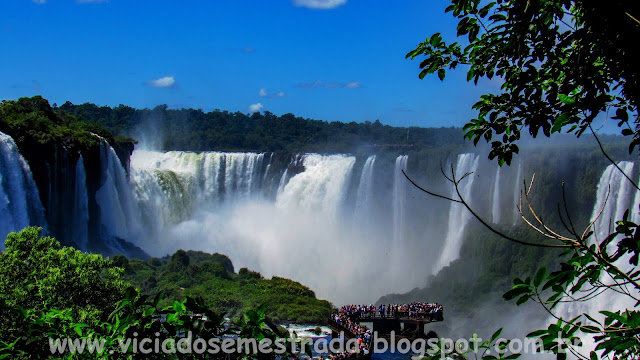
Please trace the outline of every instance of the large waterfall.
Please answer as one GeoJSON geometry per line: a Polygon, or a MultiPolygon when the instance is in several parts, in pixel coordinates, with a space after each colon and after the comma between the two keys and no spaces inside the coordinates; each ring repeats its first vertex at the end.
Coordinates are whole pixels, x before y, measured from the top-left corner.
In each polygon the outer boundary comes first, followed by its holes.
{"type": "MultiPolygon", "coordinates": [[[[448,265],[454,260],[458,258],[460,249],[464,238],[464,231],[467,224],[471,217],[471,215],[463,205],[458,203],[450,203],[448,226],[444,246],[439,258],[434,267],[433,273],[435,273],[444,267],[448,265]]],[[[459,155],[455,169],[456,180],[460,181],[459,186],[460,195],[468,202],[471,202],[472,189],[474,181],[477,176],[475,173],[478,167],[478,156],[474,154],[469,153],[459,155]],[[465,174],[470,174],[463,179],[460,180],[465,174]]],[[[458,199],[459,197],[455,188],[452,183],[451,198],[458,199]]]]}
{"type": "MultiPolygon", "coordinates": [[[[51,234],[82,249],[112,254],[131,250],[123,239],[138,246],[152,256],[165,256],[181,248],[223,253],[233,260],[236,268],[248,267],[269,276],[278,275],[301,281],[315,290],[319,296],[337,302],[370,302],[389,292],[405,292],[424,284],[429,274],[435,274],[459,257],[471,216],[462,205],[431,197],[414,188],[402,173],[403,168],[417,182],[454,198],[458,195],[436,169],[441,161],[453,163],[457,177],[470,173],[459,185],[461,193],[481,215],[503,225],[515,216],[521,182],[529,168],[520,158],[516,167],[498,168],[487,160],[480,167],[481,157],[471,153],[446,155],[444,159],[423,159],[409,163],[409,155],[382,152],[363,156],[277,153],[163,152],[135,150],[130,158],[130,169],[128,174],[114,149],[103,139],[98,158],[89,163],[86,156],[55,155],[55,162],[67,167],[56,178],[63,190],[54,197],[67,211],[60,219],[69,222],[52,226],[51,234]]],[[[1,134],[0,230],[6,233],[31,224],[45,226],[44,212],[28,166],[11,138],[1,134]]],[[[611,184],[611,194],[602,218],[621,216],[622,208],[640,204],[640,196],[636,196],[616,172],[608,167],[600,184],[611,184]]],[[[619,165],[628,172],[633,172],[633,163],[623,162],[619,165]]],[[[633,219],[640,218],[637,208],[632,214],[633,219]]],[[[56,209],[57,204],[48,204],[46,209],[56,209]]],[[[598,199],[602,203],[602,190],[598,190],[598,199]]],[[[608,224],[601,219],[597,226],[608,224]]]]}
{"type": "MultiPolygon", "coordinates": [[[[40,200],[38,190],[32,177],[29,166],[19,152],[15,143],[11,137],[5,134],[0,132],[0,235],[3,239],[10,232],[19,230],[30,225],[35,225],[46,226],[44,219],[44,210],[40,200]]],[[[4,247],[4,240],[1,245],[4,247]]]]}

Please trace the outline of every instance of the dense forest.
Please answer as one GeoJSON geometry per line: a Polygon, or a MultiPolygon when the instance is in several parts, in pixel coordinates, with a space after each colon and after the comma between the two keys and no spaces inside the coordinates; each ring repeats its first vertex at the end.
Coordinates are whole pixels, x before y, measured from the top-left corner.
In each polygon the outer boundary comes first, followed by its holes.
{"type": "Polygon", "coordinates": [[[81,121],[101,125],[116,135],[132,136],[141,141],[146,140],[163,150],[204,151],[253,151],[270,152],[274,151],[347,153],[369,148],[406,146],[421,147],[438,147],[465,144],[460,128],[403,128],[384,125],[379,121],[359,123],[354,122],[346,123],[306,119],[288,113],[281,116],[268,112],[248,114],[216,110],[204,113],[201,109],[168,109],[166,105],[161,105],[151,109],[136,109],[123,105],[115,107],[99,106],[89,103],[75,105],[68,101],[59,107],[54,104],[53,109],[81,121]]]}

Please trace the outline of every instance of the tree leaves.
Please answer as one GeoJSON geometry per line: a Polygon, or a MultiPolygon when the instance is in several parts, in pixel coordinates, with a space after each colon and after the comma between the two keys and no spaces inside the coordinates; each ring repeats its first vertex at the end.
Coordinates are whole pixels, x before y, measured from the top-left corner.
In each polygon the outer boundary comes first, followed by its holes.
{"type": "MultiPolygon", "coordinates": [[[[491,112],[498,114],[464,135],[476,144],[482,139],[489,142],[491,138],[487,133],[501,133],[495,129],[503,128],[510,123],[517,123],[529,128],[531,135],[535,137],[540,131],[548,137],[570,125],[569,131],[580,137],[597,115],[609,109],[614,109],[620,126],[629,122],[631,116],[638,123],[638,104],[640,100],[640,82],[640,72],[633,64],[630,55],[639,52],[632,44],[640,35],[640,27],[619,21],[632,4],[627,0],[621,5],[613,7],[603,3],[584,3],[573,1],[554,2],[538,0],[522,2],[491,2],[482,4],[478,1],[454,0],[446,10],[457,19],[457,37],[466,37],[468,45],[462,48],[455,43],[446,43],[439,32],[420,45],[411,53],[411,59],[423,54],[426,59],[420,63],[420,78],[437,71],[439,79],[444,80],[444,73],[439,69],[452,68],[459,64],[468,64],[467,81],[500,76],[503,81],[502,88],[505,92],[495,95],[479,109],[478,119],[491,112]],[[569,30],[565,24],[575,24],[569,30]],[[620,87],[621,92],[613,92],[620,87]]],[[[499,164],[509,164],[514,152],[510,146],[521,139],[519,133],[494,145],[489,157],[498,160],[499,164]]],[[[640,128],[628,127],[621,132],[626,136],[635,135],[629,147],[630,153],[640,141],[640,128]]]]}

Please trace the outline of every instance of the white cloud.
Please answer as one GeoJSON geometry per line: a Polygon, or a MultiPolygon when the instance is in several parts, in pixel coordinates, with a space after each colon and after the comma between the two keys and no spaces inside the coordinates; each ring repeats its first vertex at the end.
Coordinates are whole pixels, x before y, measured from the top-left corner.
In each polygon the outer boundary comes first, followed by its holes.
{"type": "Polygon", "coordinates": [[[300,7],[306,7],[312,9],[333,9],[340,6],[344,5],[348,0],[293,0],[293,5],[300,7]]]}
{"type": "Polygon", "coordinates": [[[258,112],[262,110],[264,107],[261,103],[257,103],[249,106],[249,112],[252,113],[258,112]]]}
{"type": "Polygon", "coordinates": [[[169,76],[167,76],[156,79],[149,80],[147,84],[150,86],[160,88],[166,88],[173,87],[177,84],[173,75],[169,76]]]}
{"type": "Polygon", "coordinates": [[[300,83],[299,82],[298,87],[305,88],[314,88],[318,87],[322,85],[322,81],[318,80],[317,80],[312,83],[300,83]]]}
{"type": "Polygon", "coordinates": [[[253,48],[249,47],[245,47],[243,50],[243,52],[248,53],[254,53],[256,50],[253,48]]]}
{"type": "Polygon", "coordinates": [[[76,0],[77,3],[104,3],[109,2],[109,0],[76,0]]]}
{"type": "Polygon", "coordinates": [[[47,0],[32,0],[33,3],[40,4],[46,4],[47,2],[47,0]]]}
{"type": "Polygon", "coordinates": [[[268,98],[276,98],[283,97],[286,95],[285,92],[281,91],[276,93],[270,93],[265,89],[267,88],[261,88],[259,92],[259,96],[261,97],[268,98]]]}
{"type": "Polygon", "coordinates": [[[297,86],[301,88],[316,88],[320,87],[329,88],[359,88],[363,86],[361,82],[350,82],[346,83],[336,82],[324,82],[320,80],[317,80],[312,83],[299,83],[297,86]]]}

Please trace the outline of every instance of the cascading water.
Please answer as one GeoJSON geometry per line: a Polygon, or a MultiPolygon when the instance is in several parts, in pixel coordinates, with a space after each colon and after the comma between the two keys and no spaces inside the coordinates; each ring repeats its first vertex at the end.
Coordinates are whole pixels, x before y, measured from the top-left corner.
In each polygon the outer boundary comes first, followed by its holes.
{"type": "MultiPolygon", "coordinates": [[[[592,221],[599,215],[594,225],[594,234],[598,242],[602,241],[611,233],[613,229],[612,225],[614,221],[621,219],[625,210],[630,209],[632,205],[631,200],[634,194],[631,192],[632,186],[620,170],[613,165],[609,165],[605,170],[598,185],[597,192],[597,200],[591,216],[592,221]]],[[[617,164],[627,176],[632,177],[634,164],[633,162],[624,161],[617,164]]]]}
{"type": "Polygon", "coordinates": [[[133,196],[125,171],[120,162],[113,148],[107,143],[103,141],[101,144],[101,151],[100,155],[103,178],[103,182],[100,188],[96,191],[95,198],[100,211],[101,237],[109,243],[105,245],[113,251],[122,251],[115,238],[131,240],[135,239],[140,235],[141,231],[138,208],[133,196]]]}
{"type": "MultiPolygon", "coordinates": [[[[30,225],[37,225],[42,227],[46,227],[44,216],[44,209],[40,200],[38,190],[32,177],[29,166],[19,152],[15,143],[10,136],[0,132],[0,235],[3,239],[8,233],[19,230],[30,225]]],[[[4,240],[1,245],[4,246],[4,240]]]]}
{"type": "MultiPolygon", "coordinates": [[[[631,221],[635,223],[635,224],[639,224],[640,222],[640,191],[636,191],[632,207],[630,209],[630,215],[631,221]]],[[[640,183],[639,179],[636,183],[636,184],[640,183]]]]}
{"type": "Polygon", "coordinates": [[[339,215],[346,188],[345,183],[349,176],[355,162],[355,157],[339,155],[324,156],[315,154],[311,154],[303,156],[302,161],[305,171],[291,178],[281,193],[277,195],[276,206],[282,208],[297,208],[301,210],[314,210],[319,211],[330,218],[339,215]]]}
{"type": "Polygon", "coordinates": [[[170,152],[166,153],[136,150],[131,158],[132,180],[145,225],[150,224],[152,229],[160,229],[187,219],[198,206],[219,206],[225,201],[230,202],[256,195],[259,191],[263,177],[260,176],[263,154],[207,152],[203,153],[179,152],[170,152]]]}
{"type": "Polygon", "coordinates": [[[88,196],[86,180],[86,175],[83,157],[81,155],[77,161],[75,174],[74,201],[72,221],[72,236],[78,247],[82,250],[88,251],[89,233],[89,211],[88,196]]]}
{"type": "MultiPolygon", "coordinates": [[[[444,247],[436,264],[433,270],[434,274],[444,267],[448,265],[453,261],[458,258],[460,249],[464,238],[464,229],[471,218],[471,214],[467,210],[462,204],[452,202],[450,206],[448,225],[448,229],[446,234],[444,247]]],[[[471,153],[458,155],[455,171],[456,180],[460,181],[459,186],[461,196],[467,201],[471,202],[471,196],[473,183],[476,176],[473,174],[478,168],[478,156],[471,153]],[[467,173],[472,173],[464,179],[459,179],[467,173]]],[[[454,187],[451,193],[451,197],[455,199],[459,197],[454,187]]]]}
{"type": "Polygon", "coordinates": [[[393,242],[394,246],[400,244],[404,239],[406,227],[405,218],[405,213],[407,185],[408,182],[401,170],[407,170],[408,155],[401,155],[396,158],[395,166],[393,176],[394,176],[393,189],[393,242]]]}
{"type": "Polygon", "coordinates": [[[374,195],[373,182],[373,171],[376,158],[376,155],[372,155],[367,158],[361,174],[358,188],[356,198],[354,213],[354,226],[359,226],[358,224],[365,224],[372,207],[372,199],[374,195]]]}
{"type": "Polygon", "coordinates": [[[278,188],[277,193],[278,194],[282,193],[282,191],[283,191],[287,181],[288,169],[287,167],[282,175],[280,179],[278,188]]]}
{"type": "Polygon", "coordinates": [[[516,179],[514,187],[514,196],[513,194],[514,199],[513,220],[514,226],[520,218],[520,213],[519,211],[521,190],[523,185],[522,181],[522,161],[518,161],[518,167],[516,179]]]}
{"type": "Polygon", "coordinates": [[[493,186],[492,212],[492,221],[495,225],[500,222],[501,213],[500,194],[500,182],[501,166],[497,169],[493,186]]]}
{"type": "MultiPolygon", "coordinates": [[[[380,248],[389,241],[380,231],[374,236],[364,236],[362,231],[377,227],[370,220],[362,221],[359,229],[352,231],[353,220],[346,212],[347,191],[356,160],[354,156],[309,154],[295,157],[287,166],[272,164],[271,171],[277,168],[283,173],[272,173],[271,178],[281,179],[289,165],[303,171],[295,173],[288,179],[275,199],[263,195],[272,191],[259,183],[267,167],[260,161],[262,154],[238,153],[234,154],[216,153],[157,153],[136,150],[131,158],[132,179],[139,205],[142,210],[144,228],[149,229],[148,235],[136,243],[154,256],[163,256],[180,248],[223,253],[229,255],[237,267],[247,266],[263,273],[294,278],[312,287],[320,296],[335,299],[357,295],[362,300],[382,295],[387,289],[406,291],[417,284],[393,280],[399,275],[384,267],[372,267],[370,262],[383,263],[387,255],[380,248]],[[207,187],[230,196],[193,196],[188,194],[202,194],[207,191],[204,184],[213,183],[207,176],[217,177],[219,185],[207,187]],[[248,188],[255,189],[248,197],[236,195],[246,194],[247,186],[238,184],[248,181],[248,176],[254,180],[248,188]],[[181,211],[167,211],[182,199],[181,211]],[[353,261],[355,255],[368,261],[353,261]],[[182,215],[169,218],[168,213],[182,215]],[[218,157],[219,161],[207,160],[218,157]]],[[[358,178],[363,179],[360,200],[363,206],[373,201],[372,192],[374,157],[371,157],[358,178]]]]}

